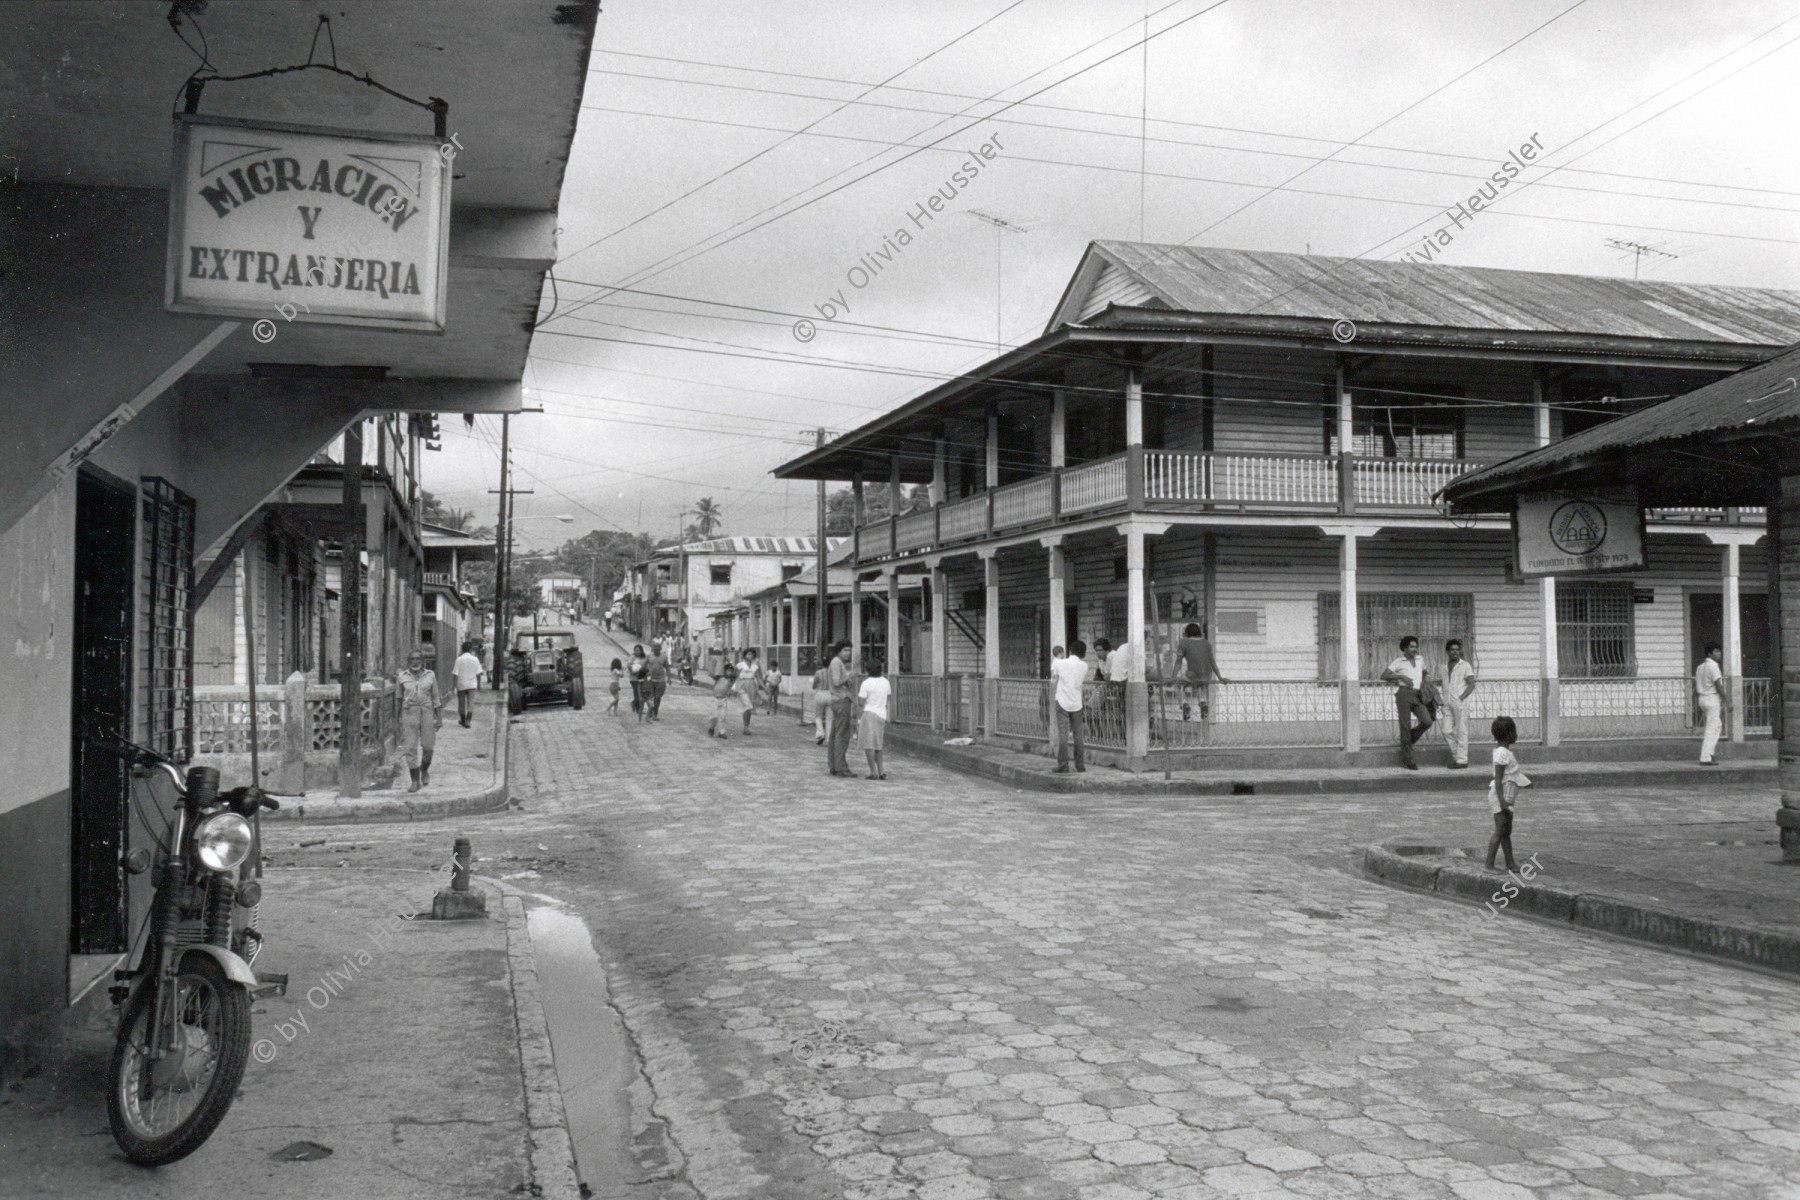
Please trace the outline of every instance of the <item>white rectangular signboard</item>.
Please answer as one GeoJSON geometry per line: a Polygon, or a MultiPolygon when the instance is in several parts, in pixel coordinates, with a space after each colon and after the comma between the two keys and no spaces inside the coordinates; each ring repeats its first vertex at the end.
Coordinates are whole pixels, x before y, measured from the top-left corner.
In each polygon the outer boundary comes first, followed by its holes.
{"type": "Polygon", "coordinates": [[[166,294],[167,310],[276,321],[298,321],[442,333],[446,314],[447,254],[452,153],[428,136],[352,132],[184,114],[176,117],[166,294]]]}
{"type": "Polygon", "coordinates": [[[1641,569],[1645,564],[1644,514],[1633,487],[1603,492],[1522,494],[1517,499],[1513,522],[1517,570],[1524,577],[1578,575],[1641,569]]]}

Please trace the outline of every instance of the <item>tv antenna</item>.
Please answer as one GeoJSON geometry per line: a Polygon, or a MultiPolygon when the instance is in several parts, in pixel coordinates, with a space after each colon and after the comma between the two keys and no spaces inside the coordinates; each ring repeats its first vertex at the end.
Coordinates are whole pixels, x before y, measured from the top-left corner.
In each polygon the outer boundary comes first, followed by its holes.
{"type": "Polygon", "coordinates": [[[1609,247],[1632,257],[1634,281],[1639,278],[1639,266],[1642,259],[1647,256],[1672,260],[1683,256],[1680,252],[1669,249],[1669,243],[1650,244],[1615,238],[1606,238],[1604,243],[1609,247]]]}
{"type": "Polygon", "coordinates": [[[1004,350],[1004,345],[1001,328],[1002,314],[1001,302],[1002,290],[1002,252],[1003,236],[1007,233],[1025,234],[1031,231],[1027,228],[980,210],[969,210],[967,214],[995,228],[996,234],[996,348],[1004,350]]]}

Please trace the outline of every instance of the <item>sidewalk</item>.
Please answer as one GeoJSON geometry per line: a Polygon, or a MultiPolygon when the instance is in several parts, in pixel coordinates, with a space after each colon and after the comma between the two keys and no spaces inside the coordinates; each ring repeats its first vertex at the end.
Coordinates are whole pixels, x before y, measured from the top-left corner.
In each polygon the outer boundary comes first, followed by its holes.
{"type": "MultiPolygon", "coordinates": [[[[1290,767],[1252,768],[1234,766],[1211,770],[1175,770],[1167,781],[1154,755],[1147,770],[1136,774],[1114,767],[1092,765],[1086,773],[1055,774],[1055,758],[1039,753],[1024,753],[999,745],[945,745],[948,736],[919,726],[889,724],[887,744],[915,757],[1024,788],[1061,793],[1221,796],[1433,792],[1464,785],[1481,772],[1479,763],[1466,772],[1450,772],[1440,763],[1424,761],[1416,772],[1398,766],[1290,767]]],[[[1721,766],[1711,769],[1686,760],[1533,761],[1532,776],[1558,788],[1683,785],[1692,782],[1714,790],[1723,781],[1740,788],[1768,786],[1776,783],[1776,762],[1772,743],[1758,743],[1744,747],[1721,747],[1721,766]],[[1725,757],[1731,751],[1743,757],[1725,757]]],[[[1595,754],[1616,752],[1619,747],[1596,742],[1595,754]]],[[[782,711],[798,714],[791,701],[784,701],[782,711]]],[[[1574,747],[1562,747],[1563,754],[1576,752],[1574,747]]]]}
{"type": "Polygon", "coordinates": [[[0,1098],[0,1189],[7,1197],[190,1197],[212,1195],[308,1200],[329,1196],[430,1200],[536,1194],[571,1200],[577,1194],[559,1107],[547,1114],[543,1099],[556,1091],[524,926],[519,905],[490,890],[487,921],[396,920],[426,910],[443,876],[429,872],[285,869],[267,874],[261,920],[270,944],[258,965],[290,976],[289,995],[256,1002],[253,1011],[253,1050],[238,1099],[210,1140],[186,1160],[150,1172],[124,1161],[108,1133],[104,1088],[115,1011],[102,1001],[86,1026],[0,1098]],[[305,1141],[329,1148],[329,1156],[290,1162],[291,1148],[305,1141]]]}
{"type": "Polygon", "coordinates": [[[504,694],[485,689],[477,693],[471,729],[458,725],[454,697],[446,706],[444,726],[438,731],[429,786],[411,794],[406,789],[410,781],[403,761],[396,751],[396,782],[391,788],[365,789],[362,798],[351,799],[323,791],[303,798],[281,799],[282,809],[264,816],[264,820],[311,821],[322,823],[401,821],[487,812],[505,807],[508,802],[507,774],[508,726],[504,694]]]}
{"type": "Polygon", "coordinates": [[[1533,879],[1482,870],[1486,845],[1459,847],[1426,844],[1427,838],[1397,838],[1365,849],[1363,865],[1366,874],[1394,885],[1460,898],[1479,905],[1486,916],[1526,915],[1689,952],[1800,975],[1800,911],[1792,900],[1800,878],[1800,864],[1783,863],[1766,792],[1733,797],[1743,819],[1688,824],[1622,823],[1574,828],[1563,824],[1544,840],[1514,838],[1521,868],[1535,856],[1533,879]]]}

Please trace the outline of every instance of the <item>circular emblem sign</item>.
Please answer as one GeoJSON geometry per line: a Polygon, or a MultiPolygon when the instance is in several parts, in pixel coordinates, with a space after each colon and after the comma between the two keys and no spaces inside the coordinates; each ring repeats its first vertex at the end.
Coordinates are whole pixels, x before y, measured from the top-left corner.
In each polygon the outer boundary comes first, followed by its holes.
{"type": "Polygon", "coordinates": [[[1553,513],[1549,527],[1550,539],[1560,549],[1570,555],[1585,555],[1599,548],[1606,538],[1607,523],[1604,513],[1594,504],[1584,501],[1572,501],[1559,506],[1553,513]]]}

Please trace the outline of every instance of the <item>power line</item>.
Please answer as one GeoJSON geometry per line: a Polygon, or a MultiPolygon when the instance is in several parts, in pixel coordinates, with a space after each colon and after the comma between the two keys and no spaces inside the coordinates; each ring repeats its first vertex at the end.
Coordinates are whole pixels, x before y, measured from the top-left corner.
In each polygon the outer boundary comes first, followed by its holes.
{"type": "MultiPolygon", "coordinates": [[[[768,75],[865,88],[866,82],[812,74],[598,48],[597,53],[708,68],[768,75]]],[[[1800,197],[1797,191],[1584,168],[1567,168],[1577,174],[1697,187],[1800,197]]],[[[1151,123],[1242,134],[1279,140],[1335,144],[1332,139],[1277,131],[1164,118],[1150,118],[1151,123]]],[[[589,72],[826,101],[833,101],[834,97],[667,76],[645,75],[594,67],[589,72]]],[[[1357,148],[1484,163],[1489,157],[1362,141],[1357,148]]],[[[1122,121],[1137,121],[1136,115],[1073,106],[1026,102],[1018,107],[1095,116],[1122,121]]],[[[961,100],[981,100],[973,94],[926,89],[905,85],[890,85],[887,90],[961,100]]],[[[858,106],[937,114],[942,111],[859,100],[858,106]]],[[[1267,154],[1279,153],[1244,147],[1219,146],[1215,148],[1267,154]]],[[[1047,124],[1044,128],[1067,128],[1079,132],[1105,133],[1047,124]]],[[[1031,123],[1009,119],[1006,123],[1026,125],[1031,123]]],[[[1383,166],[1387,165],[1358,162],[1354,165],[1383,166]]],[[[1207,147],[1207,143],[1177,143],[1207,147]]],[[[1308,156],[1281,154],[1284,158],[1308,156]]]]}
{"type": "MultiPolygon", "coordinates": [[[[808,199],[759,223],[743,229],[739,228],[775,209],[779,208],[802,195],[819,187],[842,175],[878,158],[887,151],[880,152],[829,177],[824,181],[809,185],[750,216],[735,223],[724,230],[701,239],[654,262],[634,273],[624,281],[628,284],[638,282],[655,274],[661,274],[704,254],[709,253],[760,229],[773,222],[787,217],[891,167],[906,161],[934,145],[965,132],[981,122],[977,120],[959,129],[943,135],[928,144],[918,147],[903,155],[808,199]],[[730,233],[734,229],[738,229],[737,233],[730,233]],[[713,241],[716,237],[724,240],[713,241]],[[712,241],[711,245],[704,244],[712,241]]],[[[1031,93],[1017,100],[1006,102],[993,115],[1005,111],[1107,63],[1134,48],[1137,43],[1133,43],[1125,48],[1107,55],[1101,59],[1031,93]]],[[[1159,37],[1196,19],[1230,2],[1230,0],[1215,0],[1211,4],[1195,13],[1175,21],[1150,37],[1159,37]]],[[[1121,30],[1097,40],[1033,74],[1040,74],[1111,39],[1121,30]]],[[[1171,3],[1156,11],[1159,13],[1178,4],[1184,0],[1171,0],[1171,3]]],[[[917,136],[945,122],[941,119],[917,136]]],[[[1000,92],[996,92],[989,100],[997,98],[1000,92]]],[[[1002,87],[1001,92],[1009,89],[1002,87]]],[[[542,328],[542,322],[537,327],[542,328]]]]}
{"type": "Polygon", "coordinates": [[[679,203],[770,153],[852,105],[865,96],[887,85],[904,74],[967,38],[1019,6],[1026,0],[1014,0],[1010,4],[922,57],[908,64],[881,81],[870,85],[857,97],[844,101],[830,111],[771,145],[762,149],[619,228],[561,258],[565,262],[679,203]]]}
{"type": "MultiPolygon", "coordinates": [[[[1148,177],[1234,187],[1262,189],[1263,197],[1275,190],[1290,194],[1405,206],[1443,211],[1442,203],[1346,192],[1320,188],[1293,187],[1286,183],[1272,185],[1228,178],[1162,171],[1148,173],[1148,177]]],[[[1550,189],[1580,192],[1614,198],[1626,198],[1793,214],[1800,213],[1800,209],[1733,201],[1719,201],[1582,187],[1560,184],[1542,184],[1550,189]]],[[[1147,173],[1138,168],[1009,153],[1008,161],[1134,175],[1147,173]]],[[[756,126],[738,122],[618,109],[604,109],[635,116],[767,131],[779,131],[774,127],[756,126]]],[[[1679,229],[1634,224],[1629,227],[1740,240],[1754,240],[1790,244],[1792,240],[1703,230],[1679,229]]],[[[1541,214],[1500,212],[1505,217],[1566,223],[1619,226],[1622,222],[1541,214]]],[[[904,148],[911,144],[878,138],[849,135],[812,133],[807,136],[904,148]]],[[[1463,178],[1452,173],[1396,167],[1390,169],[1463,178]]],[[[961,150],[928,147],[935,152],[967,157],[961,150]]],[[[1312,160],[1315,167],[1327,160],[1312,160]]],[[[592,284],[597,287],[613,287],[607,284],[592,284]]],[[[1307,157],[1299,155],[1282,155],[1286,157],[1307,157]]],[[[1303,171],[1289,178],[1298,178],[1303,171]]],[[[1198,237],[1203,230],[1189,238],[1198,237]]],[[[1377,164],[1352,164],[1370,166],[1377,164]]]]}
{"type": "MultiPolygon", "coordinates": [[[[1469,178],[1469,172],[1326,156],[1326,160],[1304,153],[1194,141],[1180,138],[1140,135],[1122,131],[1091,129],[1008,117],[997,123],[1064,133],[1116,139],[1144,140],[1188,149],[1207,149],[1232,153],[1306,161],[1315,165],[1327,160],[1336,165],[1384,171],[1462,179],[1469,178]]],[[[781,126],[659,112],[597,104],[583,104],[583,110],[709,125],[830,140],[886,145],[895,148],[909,147],[915,143],[885,138],[816,131],[810,125],[800,131],[781,126]]],[[[1800,210],[1747,202],[1590,187],[1571,183],[1543,184],[1554,190],[1721,207],[1738,207],[1764,211],[1793,212],[1800,210]]],[[[624,77],[684,83],[790,97],[828,100],[799,93],[614,71],[624,77]]],[[[1726,185],[1701,184],[1691,181],[1585,171],[1581,172],[1695,187],[1730,187],[1726,185]]],[[[1267,185],[1179,174],[1148,172],[1150,177],[1183,179],[1263,187],[1267,185]]],[[[1092,166],[1098,164],[1022,156],[1009,152],[1008,160],[1067,166],[1092,166]]],[[[891,108],[899,111],[935,114],[943,110],[910,106],[863,103],[865,107],[891,108]]],[[[1482,162],[1491,168],[1491,160],[1456,154],[1445,154],[1441,157],[1482,162]]],[[[1339,145],[1339,150],[1376,148],[1370,143],[1356,142],[1339,145]]],[[[1798,194],[1770,189],[1732,189],[1794,196],[1798,194]]],[[[1393,149],[1397,152],[1437,155],[1441,152],[1393,149]]],[[[932,147],[941,153],[963,154],[954,148],[932,147]]],[[[1531,164],[1525,169],[1550,171],[1554,169],[1531,164]]],[[[1276,184],[1274,190],[1303,191],[1276,184]]],[[[1139,168],[1129,168],[1135,175],[1145,169],[1141,161],[1139,168]]],[[[1336,195],[1329,191],[1303,194],[1336,195]]],[[[1306,141],[1328,141],[1310,137],[1306,141]]]]}

